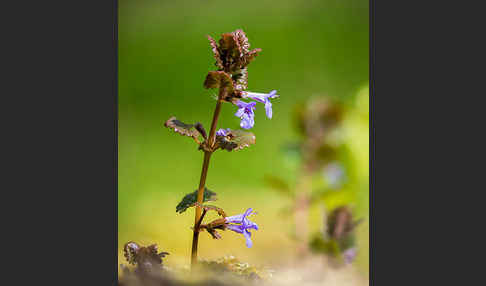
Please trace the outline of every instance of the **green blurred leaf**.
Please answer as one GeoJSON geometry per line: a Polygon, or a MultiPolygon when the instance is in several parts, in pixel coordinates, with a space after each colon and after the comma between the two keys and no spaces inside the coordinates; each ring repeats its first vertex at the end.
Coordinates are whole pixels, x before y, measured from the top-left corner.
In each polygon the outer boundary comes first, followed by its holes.
{"type": "Polygon", "coordinates": [[[355,194],[349,191],[340,190],[336,191],[335,190],[329,191],[325,189],[318,191],[314,192],[311,197],[311,203],[324,202],[328,210],[334,210],[334,209],[354,202],[356,198],[355,194]]]}
{"type": "Polygon", "coordinates": [[[195,129],[196,124],[188,124],[184,123],[176,118],[177,117],[171,116],[164,124],[164,126],[171,129],[180,134],[184,136],[192,137],[198,144],[200,143],[197,137],[201,134],[195,129]]]}
{"type": "MultiPolygon", "coordinates": [[[[197,202],[197,189],[193,192],[185,195],[181,202],[176,206],[176,212],[181,213],[183,213],[189,207],[193,205],[197,202]]],[[[211,201],[215,201],[217,200],[216,193],[209,190],[206,187],[204,191],[203,202],[211,201]]]]}
{"type": "Polygon", "coordinates": [[[312,239],[309,244],[310,249],[314,252],[319,253],[323,253],[336,257],[338,256],[340,252],[340,248],[336,240],[333,239],[325,240],[320,233],[316,233],[312,239]]]}
{"type": "Polygon", "coordinates": [[[356,246],[356,235],[353,233],[349,233],[349,234],[345,236],[339,240],[339,245],[340,249],[345,250],[356,246]]]}
{"type": "Polygon", "coordinates": [[[279,177],[272,175],[265,175],[264,177],[264,181],[268,186],[277,191],[281,194],[291,198],[294,198],[295,194],[293,190],[290,187],[288,183],[279,177]]]}
{"type": "Polygon", "coordinates": [[[281,216],[287,218],[291,217],[294,212],[295,208],[292,204],[291,206],[286,206],[279,209],[278,212],[279,216],[281,216]]]}
{"type": "Polygon", "coordinates": [[[218,144],[220,148],[228,151],[237,150],[244,149],[242,148],[248,147],[253,144],[255,144],[256,140],[255,136],[252,132],[248,132],[240,130],[230,130],[226,136],[217,136],[216,139],[218,144]]]}

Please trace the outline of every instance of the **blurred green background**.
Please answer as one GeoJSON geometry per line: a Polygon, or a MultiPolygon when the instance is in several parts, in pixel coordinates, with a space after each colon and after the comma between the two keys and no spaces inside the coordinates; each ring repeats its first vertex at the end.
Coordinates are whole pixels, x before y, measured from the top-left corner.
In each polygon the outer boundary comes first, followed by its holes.
{"type": "MultiPolygon", "coordinates": [[[[274,265],[294,256],[294,244],[290,236],[292,220],[280,217],[279,210],[289,202],[267,187],[263,180],[264,174],[274,174],[290,179],[296,176],[296,168],[283,157],[281,145],[295,139],[297,135],[292,125],[292,111],[295,104],[313,96],[330,96],[342,100],[348,108],[344,127],[360,180],[354,185],[357,195],[355,204],[357,215],[366,219],[358,228],[360,250],[356,265],[366,274],[368,269],[368,133],[368,100],[369,24],[368,0],[333,0],[227,1],[195,0],[191,1],[119,0],[119,175],[118,205],[119,261],[123,262],[122,247],[125,242],[132,240],[145,244],[157,243],[160,249],[171,253],[167,260],[169,264],[188,264],[192,237],[193,209],[178,215],[174,207],[186,193],[194,191],[198,185],[203,155],[193,141],[163,128],[162,123],[172,115],[186,122],[200,121],[209,129],[215,102],[211,95],[215,92],[202,87],[207,72],[214,69],[214,61],[206,34],[218,39],[221,33],[242,29],[246,32],[252,48],[262,48],[262,52],[249,66],[249,91],[268,92],[275,88],[282,97],[273,103],[274,115],[271,120],[267,119],[262,105],[257,106],[255,127],[251,130],[256,136],[258,144],[238,152],[218,152],[213,155],[208,175],[207,187],[218,193],[219,200],[215,204],[223,207],[229,215],[243,212],[249,206],[260,212],[254,219],[262,228],[253,234],[254,248],[246,249],[243,237],[225,231],[222,241],[215,241],[205,234],[201,234],[199,254],[201,258],[216,258],[230,253],[245,261],[259,265],[274,265]]],[[[236,108],[226,103],[222,110],[219,127],[239,128],[239,119],[233,116],[236,108]]],[[[320,214],[317,208],[311,211],[311,229],[319,230],[320,214]]]]}

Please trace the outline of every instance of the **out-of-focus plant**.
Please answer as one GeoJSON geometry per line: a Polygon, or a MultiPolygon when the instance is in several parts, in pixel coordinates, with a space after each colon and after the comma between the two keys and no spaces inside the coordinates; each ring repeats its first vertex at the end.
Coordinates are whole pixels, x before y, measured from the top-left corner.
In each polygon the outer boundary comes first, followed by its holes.
{"type": "Polygon", "coordinates": [[[226,256],[213,261],[202,261],[202,266],[206,269],[219,275],[221,274],[228,273],[244,278],[251,281],[265,281],[269,280],[272,276],[272,271],[268,269],[253,266],[247,263],[239,261],[236,257],[232,256],[226,256]]]}
{"type": "Polygon", "coordinates": [[[327,226],[325,231],[321,234],[316,234],[313,238],[310,243],[311,248],[314,252],[326,254],[336,259],[338,263],[343,262],[349,264],[354,261],[357,253],[355,227],[359,224],[361,220],[355,221],[350,209],[346,206],[336,208],[332,211],[327,219],[327,226]]]}
{"type": "Polygon", "coordinates": [[[206,89],[218,89],[217,100],[210,129],[209,135],[201,123],[188,124],[180,121],[175,117],[170,117],[163,125],[182,135],[193,138],[198,145],[198,149],[204,153],[203,165],[198,189],[191,193],[187,194],[177,206],[176,211],[180,214],[190,207],[195,207],[195,216],[191,256],[191,265],[195,265],[197,261],[198,238],[200,231],[205,230],[215,239],[220,239],[221,235],[217,231],[228,229],[243,235],[246,240],[247,247],[252,247],[251,229],[258,230],[258,225],[248,219],[254,212],[250,207],[242,214],[227,217],[222,208],[203,204],[207,202],[216,200],[216,194],[206,188],[206,181],[211,155],[217,150],[237,151],[256,143],[254,133],[241,130],[234,130],[227,128],[217,130],[218,120],[223,103],[228,103],[236,106],[237,110],[235,114],[240,120],[240,128],[249,129],[255,125],[255,110],[258,102],[263,103],[268,118],[272,118],[272,104],[269,100],[279,97],[274,90],[267,94],[246,91],[248,83],[248,64],[255,59],[261,49],[250,50],[250,45],[246,36],[242,30],[237,30],[231,33],[223,33],[218,43],[212,37],[208,36],[215,60],[216,71],[209,71],[203,84],[206,89]],[[202,223],[207,211],[215,211],[222,217],[206,224],[202,223]]]}
{"type": "Polygon", "coordinates": [[[300,136],[300,141],[286,145],[285,152],[298,161],[298,174],[295,184],[274,175],[267,175],[265,179],[268,185],[291,200],[291,205],[285,209],[287,214],[294,214],[295,236],[298,243],[298,255],[303,256],[307,255],[309,251],[309,233],[308,224],[309,210],[312,205],[321,204],[325,206],[326,211],[331,211],[336,208],[347,204],[353,201],[354,195],[348,187],[352,172],[352,167],[349,161],[349,151],[344,139],[343,130],[343,119],[345,115],[345,105],[328,97],[314,97],[296,107],[294,117],[294,124],[300,136]]]}
{"type": "MultiPolygon", "coordinates": [[[[128,241],[124,246],[124,254],[125,258],[129,264],[136,266],[135,271],[138,274],[145,274],[153,270],[160,270],[163,265],[163,258],[170,253],[166,252],[158,252],[158,248],[156,244],[153,244],[146,247],[140,245],[132,241],[128,241]]],[[[128,267],[122,264],[121,267],[124,273],[128,274],[130,271],[128,267]]]]}

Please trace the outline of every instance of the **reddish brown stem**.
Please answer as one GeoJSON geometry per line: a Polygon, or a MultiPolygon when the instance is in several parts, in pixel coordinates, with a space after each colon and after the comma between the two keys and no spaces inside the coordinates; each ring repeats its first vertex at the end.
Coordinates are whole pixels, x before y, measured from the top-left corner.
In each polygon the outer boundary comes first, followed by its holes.
{"type": "MultiPolygon", "coordinates": [[[[206,151],[205,149],[204,154],[203,165],[200,180],[197,196],[198,205],[196,205],[195,218],[193,236],[191,256],[191,266],[195,266],[197,262],[197,258],[198,242],[199,232],[198,228],[202,221],[201,218],[201,206],[203,203],[203,198],[207,174],[209,166],[210,159],[213,151],[206,151]]],[[[226,89],[220,89],[218,99],[213,115],[208,141],[209,149],[212,150],[215,143],[215,136],[217,125],[218,120],[221,108],[222,100],[226,92],[226,89]]]]}

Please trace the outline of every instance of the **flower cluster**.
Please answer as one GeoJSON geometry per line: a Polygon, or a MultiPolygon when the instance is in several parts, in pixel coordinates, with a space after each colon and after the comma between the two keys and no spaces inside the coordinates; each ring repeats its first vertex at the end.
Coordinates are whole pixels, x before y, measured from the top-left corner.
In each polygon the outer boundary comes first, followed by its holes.
{"type": "Polygon", "coordinates": [[[226,227],[231,230],[238,233],[243,234],[246,240],[246,247],[251,248],[253,244],[251,240],[251,234],[249,230],[252,229],[258,230],[257,224],[249,220],[248,217],[253,214],[257,214],[250,208],[245,211],[245,213],[225,218],[226,223],[226,227]]]}
{"type": "MultiPolygon", "coordinates": [[[[239,108],[235,115],[241,119],[240,123],[240,127],[246,129],[251,129],[254,125],[254,118],[255,116],[254,111],[256,108],[256,102],[252,101],[248,103],[240,100],[237,100],[235,104],[239,108]]],[[[267,94],[250,92],[242,92],[242,98],[249,98],[255,100],[264,104],[267,117],[270,119],[273,117],[272,104],[270,101],[271,98],[277,98],[280,96],[276,94],[276,89],[267,94]]]]}

